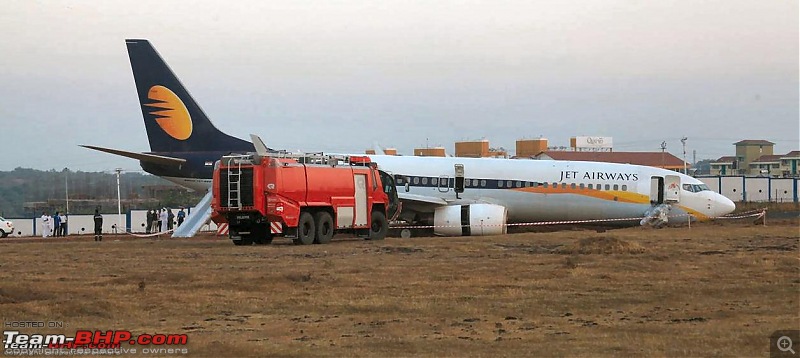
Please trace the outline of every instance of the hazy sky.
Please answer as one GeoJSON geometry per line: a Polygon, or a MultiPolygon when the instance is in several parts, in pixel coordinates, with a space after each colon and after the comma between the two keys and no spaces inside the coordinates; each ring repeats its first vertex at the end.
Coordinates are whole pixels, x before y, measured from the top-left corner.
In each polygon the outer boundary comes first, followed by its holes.
{"type": "Polygon", "coordinates": [[[444,145],[452,154],[454,141],[486,138],[495,146],[513,150],[516,139],[544,136],[554,145],[568,145],[570,135],[613,136],[616,150],[657,150],[665,140],[671,153],[681,156],[680,137],[688,136],[688,153],[696,149],[698,159],[733,155],[736,140],[765,139],[776,143],[776,154],[799,149],[799,54],[798,0],[642,1],[603,0],[599,1],[269,1],[5,1],[0,2],[0,171],[20,167],[83,170],[140,169],[137,161],[77,147],[84,143],[136,151],[149,151],[124,38],[149,38],[219,129],[238,137],[259,134],[272,148],[362,152],[375,141],[409,155],[414,147],[444,145]]]}

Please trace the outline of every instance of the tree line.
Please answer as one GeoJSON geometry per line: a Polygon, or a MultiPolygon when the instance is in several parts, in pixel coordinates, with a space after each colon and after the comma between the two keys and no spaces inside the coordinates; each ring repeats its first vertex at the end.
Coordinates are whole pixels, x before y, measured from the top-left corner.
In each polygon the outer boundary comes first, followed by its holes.
{"type": "MultiPolygon", "coordinates": [[[[116,172],[93,172],[71,171],[66,168],[60,171],[53,170],[45,171],[18,167],[11,171],[0,171],[0,216],[9,217],[33,217],[41,214],[41,210],[56,211],[66,211],[66,200],[70,201],[70,214],[91,214],[96,206],[108,211],[116,211],[117,189],[116,172]]],[[[120,196],[125,210],[188,206],[196,204],[205,193],[193,192],[153,175],[140,173],[129,173],[123,172],[120,176],[120,196]]]]}

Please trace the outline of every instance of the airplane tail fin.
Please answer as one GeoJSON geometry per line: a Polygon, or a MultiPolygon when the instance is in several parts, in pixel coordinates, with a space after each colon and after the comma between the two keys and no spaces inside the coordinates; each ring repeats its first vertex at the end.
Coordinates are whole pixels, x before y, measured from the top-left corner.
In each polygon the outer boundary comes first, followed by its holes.
{"type": "Polygon", "coordinates": [[[251,152],[255,149],[252,143],[226,134],[215,127],[151,44],[147,40],[137,39],[127,39],[126,43],[150,146],[152,152],[183,152],[206,151],[251,152]]]}

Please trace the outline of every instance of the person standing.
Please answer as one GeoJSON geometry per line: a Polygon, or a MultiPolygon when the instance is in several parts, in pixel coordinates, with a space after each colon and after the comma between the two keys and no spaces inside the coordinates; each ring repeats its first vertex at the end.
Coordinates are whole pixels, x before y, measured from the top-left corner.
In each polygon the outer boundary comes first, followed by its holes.
{"type": "Polygon", "coordinates": [[[184,220],[186,215],[183,208],[181,208],[177,214],[177,226],[180,227],[184,220]]]}
{"type": "Polygon", "coordinates": [[[52,215],[53,229],[53,236],[55,237],[59,237],[60,235],[60,225],[61,221],[60,220],[60,216],[58,211],[57,210],[53,216],[52,215]]]}
{"type": "Polygon", "coordinates": [[[50,216],[44,211],[43,210],[41,218],[42,222],[42,237],[45,238],[49,236],[51,231],[51,229],[50,216]]]}
{"type": "Polygon", "coordinates": [[[167,208],[164,208],[160,210],[159,224],[160,222],[160,231],[165,232],[167,231],[167,225],[168,215],[166,209],[167,208]]]}
{"type": "Polygon", "coordinates": [[[153,209],[151,214],[152,226],[150,230],[152,234],[158,232],[159,228],[158,227],[158,213],[156,209],[153,209]]]}
{"type": "Polygon", "coordinates": [[[153,226],[153,221],[152,210],[148,210],[146,214],[146,234],[150,234],[152,226],[153,226]]]}
{"type": "Polygon", "coordinates": [[[64,237],[68,235],[67,216],[64,212],[60,216],[61,225],[60,226],[61,236],[64,237]]]}
{"type": "Polygon", "coordinates": [[[93,219],[94,219],[94,240],[97,241],[102,241],[102,232],[103,218],[98,209],[96,209],[95,212],[93,219]]]}
{"type": "Polygon", "coordinates": [[[174,226],[174,215],[171,208],[168,208],[167,227],[168,230],[172,230],[174,226]]]}

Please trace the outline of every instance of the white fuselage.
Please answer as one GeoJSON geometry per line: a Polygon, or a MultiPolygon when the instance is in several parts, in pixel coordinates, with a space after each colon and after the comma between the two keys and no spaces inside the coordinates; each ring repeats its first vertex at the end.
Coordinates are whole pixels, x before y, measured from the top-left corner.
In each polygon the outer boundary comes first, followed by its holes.
{"type": "MultiPolygon", "coordinates": [[[[653,167],[625,164],[574,161],[441,157],[415,157],[371,155],[371,159],[378,164],[379,168],[394,175],[405,177],[409,183],[398,183],[398,189],[402,200],[403,192],[417,196],[441,198],[449,204],[490,203],[505,206],[508,210],[508,222],[526,222],[560,220],[580,220],[640,218],[648,211],[656,198],[652,196],[651,177],[666,177],[679,178],[680,184],[703,184],[699,180],[676,172],[653,167]],[[456,163],[464,166],[465,190],[457,198],[453,186],[456,163]]],[[[698,219],[706,219],[730,213],[734,210],[734,204],[722,195],[708,190],[696,192],[684,190],[681,186],[678,199],[671,214],[686,220],[689,214],[698,219]]]]}

